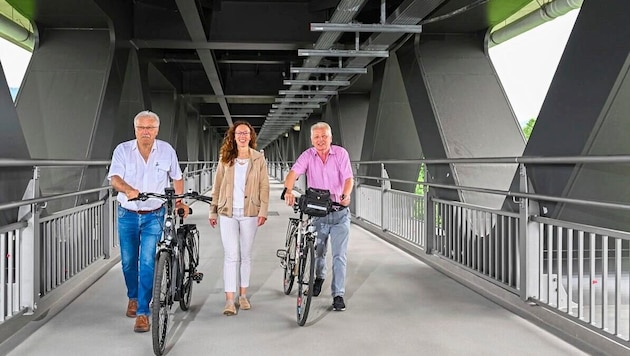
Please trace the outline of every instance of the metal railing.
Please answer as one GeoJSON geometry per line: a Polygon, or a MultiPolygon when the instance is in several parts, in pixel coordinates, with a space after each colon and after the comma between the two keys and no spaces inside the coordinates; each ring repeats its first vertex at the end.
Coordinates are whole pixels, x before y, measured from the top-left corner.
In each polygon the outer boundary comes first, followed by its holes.
{"type": "MultiPolygon", "coordinates": [[[[630,350],[630,232],[613,230],[589,225],[540,217],[537,212],[540,202],[552,202],[585,206],[603,207],[624,212],[630,210],[630,205],[543,195],[530,193],[526,165],[581,164],[630,164],[630,156],[566,157],[534,158],[519,157],[429,160],[400,160],[353,162],[355,177],[352,211],[354,220],[374,227],[389,239],[394,238],[401,247],[415,246],[407,251],[422,251],[423,258],[446,261],[468,271],[474,276],[496,285],[520,298],[523,303],[535,303],[557,313],[559,317],[568,319],[630,350]],[[391,179],[387,177],[385,165],[418,165],[424,164],[457,165],[473,164],[487,166],[513,164],[520,179],[520,190],[510,192],[508,187],[483,188],[391,179]],[[461,198],[463,191],[498,196],[516,201],[519,212],[504,211],[459,201],[435,198],[431,189],[452,190],[461,198]],[[391,189],[392,182],[422,186],[423,195],[391,189]],[[368,165],[379,165],[381,176],[363,176],[356,174],[368,165]]],[[[281,181],[287,172],[278,175],[277,167],[269,172],[281,181]]]]}
{"type": "MultiPolygon", "coordinates": [[[[36,312],[39,302],[45,300],[49,294],[69,281],[77,278],[87,269],[99,261],[112,259],[115,263],[119,260],[116,205],[116,199],[110,186],[106,186],[45,196],[41,195],[39,187],[41,169],[66,167],[79,170],[83,167],[94,166],[107,167],[110,161],[32,160],[12,160],[0,159],[0,167],[33,167],[33,177],[30,182],[22,200],[0,203],[0,210],[19,209],[18,222],[0,227],[0,257],[0,268],[4,273],[0,274],[0,328],[4,327],[5,321],[31,315],[36,312]],[[52,201],[89,195],[98,194],[97,200],[59,211],[44,214],[47,205],[52,201]]],[[[186,165],[184,172],[185,188],[203,193],[210,189],[216,168],[216,162],[181,162],[186,165]]],[[[104,264],[97,273],[104,273],[112,264],[104,264]]]]}

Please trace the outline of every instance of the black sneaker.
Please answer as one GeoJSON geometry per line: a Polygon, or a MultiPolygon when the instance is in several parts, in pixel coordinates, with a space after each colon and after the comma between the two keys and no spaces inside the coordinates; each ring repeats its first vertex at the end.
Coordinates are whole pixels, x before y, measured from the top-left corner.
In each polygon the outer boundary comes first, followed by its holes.
{"type": "Polygon", "coordinates": [[[335,296],[333,300],[333,310],[338,311],[344,311],[346,308],[343,297],[341,296],[335,296]]]}
{"type": "Polygon", "coordinates": [[[314,282],[313,289],[313,296],[317,297],[318,296],[320,295],[324,279],[318,278],[316,278],[314,282]]]}

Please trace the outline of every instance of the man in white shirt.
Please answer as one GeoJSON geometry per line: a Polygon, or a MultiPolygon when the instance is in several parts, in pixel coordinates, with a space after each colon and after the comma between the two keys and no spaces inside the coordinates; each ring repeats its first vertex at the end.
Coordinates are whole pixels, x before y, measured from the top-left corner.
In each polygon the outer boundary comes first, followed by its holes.
{"type": "MultiPolygon", "coordinates": [[[[164,194],[164,189],[169,186],[169,176],[173,181],[174,194],[182,194],[184,189],[182,173],[175,150],[166,142],[156,139],[159,129],[160,120],[157,114],[150,111],[143,111],[134,116],[135,139],[121,143],[114,150],[108,178],[115,190],[119,192],[117,199],[120,204],[118,208],[118,229],[123,273],[127,289],[128,303],[126,316],[135,317],[134,332],[146,332],[150,330],[149,317],[152,292],[156,246],[162,233],[165,211],[162,199],[149,199],[145,201],[129,201],[129,199],[137,198],[140,192],[148,192],[164,194]]],[[[176,208],[184,208],[186,216],[189,208],[179,199],[176,203],[176,208]]]]}

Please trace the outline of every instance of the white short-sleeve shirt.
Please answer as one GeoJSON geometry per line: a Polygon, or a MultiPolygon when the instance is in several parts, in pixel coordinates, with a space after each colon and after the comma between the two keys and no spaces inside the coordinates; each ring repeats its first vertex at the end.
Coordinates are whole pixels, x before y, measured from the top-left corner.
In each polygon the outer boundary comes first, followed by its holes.
{"type": "MultiPolygon", "coordinates": [[[[132,187],[142,192],[164,193],[164,189],[170,186],[169,181],[169,177],[174,180],[178,180],[182,179],[182,173],[175,150],[169,143],[161,140],[155,140],[147,161],[145,162],[138,149],[137,141],[136,139],[119,144],[114,150],[111,164],[108,175],[108,179],[115,175],[121,178],[132,187]]],[[[117,199],[123,208],[136,211],[141,210],[153,210],[158,208],[165,202],[159,199],[149,199],[145,201],[136,201],[128,202],[125,194],[118,194],[117,199]]]]}

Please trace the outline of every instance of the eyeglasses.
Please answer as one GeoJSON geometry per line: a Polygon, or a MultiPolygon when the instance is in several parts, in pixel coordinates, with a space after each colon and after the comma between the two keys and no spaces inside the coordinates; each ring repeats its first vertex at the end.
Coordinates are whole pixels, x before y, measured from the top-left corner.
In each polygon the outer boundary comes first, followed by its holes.
{"type": "Polygon", "coordinates": [[[245,136],[250,135],[250,132],[246,131],[248,132],[235,132],[235,135],[238,136],[245,136]]]}
{"type": "Polygon", "coordinates": [[[136,126],[135,128],[140,131],[145,130],[150,130],[158,128],[158,126],[136,126]]]}

